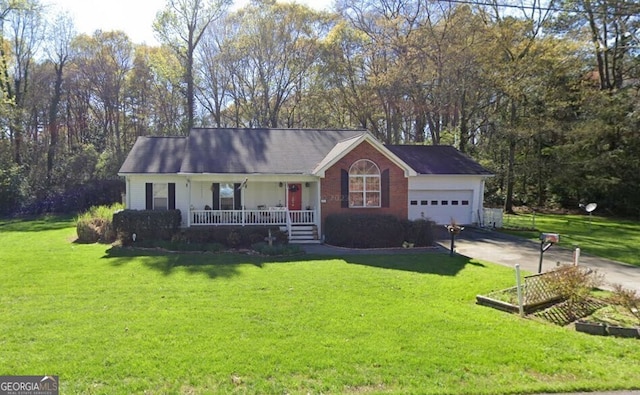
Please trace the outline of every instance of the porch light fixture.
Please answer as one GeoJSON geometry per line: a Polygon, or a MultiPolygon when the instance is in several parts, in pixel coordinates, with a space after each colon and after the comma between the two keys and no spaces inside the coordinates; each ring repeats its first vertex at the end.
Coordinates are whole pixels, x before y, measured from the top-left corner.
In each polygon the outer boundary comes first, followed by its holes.
{"type": "Polygon", "coordinates": [[[283,183],[281,182],[279,182],[279,187],[282,188],[283,187],[283,183]]]}
{"type": "Polygon", "coordinates": [[[308,182],[306,182],[305,185],[305,187],[308,187],[306,188],[310,187],[310,183],[308,182]]]}

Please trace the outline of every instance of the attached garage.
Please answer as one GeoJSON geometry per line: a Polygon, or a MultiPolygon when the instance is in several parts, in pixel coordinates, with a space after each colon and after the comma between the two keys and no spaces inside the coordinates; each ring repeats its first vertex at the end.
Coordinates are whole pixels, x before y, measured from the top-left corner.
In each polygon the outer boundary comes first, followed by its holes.
{"type": "Polygon", "coordinates": [[[473,197],[474,195],[473,190],[411,190],[409,193],[409,203],[408,214],[410,220],[423,219],[429,219],[434,221],[439,224],[449,224],[453,220],[459,224],[469,224],[473,222],[473,197]]]}
{"type": "Polygon", "coordinates": [[[484,193],[484,184],[486,179],[494,175],[467,156],[450,146],[405,145],[387,146],[391,151],[408,164],[418,174],[408,177],[408,216],[410,220],[428,219],[442,225],[451,223],[452,219],[458,224],[465,225],[482,223],[482,213],[484,193]]]}

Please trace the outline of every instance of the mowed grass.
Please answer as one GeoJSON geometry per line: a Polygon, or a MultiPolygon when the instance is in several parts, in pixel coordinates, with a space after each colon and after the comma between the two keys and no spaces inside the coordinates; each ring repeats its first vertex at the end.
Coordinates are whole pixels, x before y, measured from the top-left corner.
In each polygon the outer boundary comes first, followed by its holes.
{"type": "Polygon", "coordinates": [[[97,244],[85,245],[72,243],[75,233],[71,220],[52,217],[34,221],[0,221],[0,375],[60,375],[61,394],[207,394],[212,393],[269,394],[346,393],[495,394],[640,388],[640,356],[638,340],[589,336],[564,328],[524,319],[475,304],[475,295],[513,285],[513,271],[490,263],[436,253],[397,255],[357,255],[338,257],[303,256],[281,260],[226,254],[176,254],[125,250],[97,244]]]}
{"type": "Polygon", "coordinates": [[[539,240],[540,232],[555,233],[560,233],[560,246],[571,248],[579,247],[586,253],[630,264],[640,267],[640,222],[592,215],[591,220],[587,214],[581,215],[545,214],[535,213],[535,220],[533,214],[523,214],[511,215],[505,214],[503,223],[505,227],[514,227],[531,228],[535,227],[538,231],[508,231],[506,232],[533,239],[539,240]]]}

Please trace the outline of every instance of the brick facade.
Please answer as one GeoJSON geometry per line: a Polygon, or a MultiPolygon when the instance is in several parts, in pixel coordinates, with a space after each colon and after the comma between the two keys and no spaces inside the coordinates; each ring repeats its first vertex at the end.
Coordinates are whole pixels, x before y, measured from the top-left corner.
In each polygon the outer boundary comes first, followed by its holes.
{"type": "Polygon", "coordinates": [[[328,215],[337,213],[370,214],[383,214],[392,215],[402,219],[408,219],[408,180],[403,170],[367,141],[363,141],[325,172],[325,177],[321,179],[322,219],[322,225],[324,229],[325,220],[328,215]],[[368,159],[375,163],[381,171],[389,170],[389,207],[371,208],[341,208],[341,169],[348,171],[352,164],[361,159],[368,159]]]}

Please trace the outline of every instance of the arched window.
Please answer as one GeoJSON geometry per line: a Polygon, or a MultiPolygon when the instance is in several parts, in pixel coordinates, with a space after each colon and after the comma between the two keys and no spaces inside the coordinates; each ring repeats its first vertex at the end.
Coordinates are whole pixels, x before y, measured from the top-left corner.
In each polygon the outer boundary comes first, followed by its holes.
{"type": "Polygon", "coordinates": [[[366,159],[362,159],[354,162],[349,170],[349,207],[357,208],[372,207],[381,207],[381,201],[380,197],[381,193],[380,171],[377,165],[371,161],[366,159]]]}

